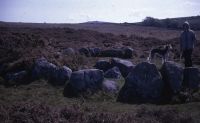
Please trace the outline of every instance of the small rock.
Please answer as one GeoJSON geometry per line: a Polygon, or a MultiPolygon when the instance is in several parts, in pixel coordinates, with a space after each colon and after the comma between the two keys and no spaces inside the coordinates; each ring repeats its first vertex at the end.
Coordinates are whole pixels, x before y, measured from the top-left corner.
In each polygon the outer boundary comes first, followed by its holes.
{"type": "Polygon", "coordinates": [[[104,70],[102,71],[107,71],[108,69],[112,68],[112,66],[110,62],[106,60],[101,60],[97,61],[94,67],[97,69],[104,70]]]}
{"type": "Polygon", "coordinates": [[[76,53],[74,49],[72,48],[67,48],[63,50],[62,53],[62,54],[67,55],[75,55],[76,53]]]}
{"type": "Polygon", "coordinates": [[[106,79],[103,83],[102,89],[107,92],[117,93],[119,89],[119,87],[115,81],[107,80],[106,79]]]}
{"type": "Polygon", "coordinates": [[[122,76],[121,75],[120,71],[118,67],[114,67],[110,69],[105,72],[104,77],[109,78],[118,79],[122,76]]]}
{"type": "Polygon", "coordinates": [[[135,66],[136,65],[131,64],[133,63],[127,60],[123,60],[118,58],[114,58],[112,59],[111,60],[111,65],[113,66],[117,66],[119,69],[123,77],[126,78],[126,77],[129,73],[135,66]]]}
{"type": "Polygon", "coordinates": [[[131,48],[125,47],[127,48],[123,48],[124,52],[123,58],[132,58],[133,56],[133,51],[135,51],[131,48]]]}

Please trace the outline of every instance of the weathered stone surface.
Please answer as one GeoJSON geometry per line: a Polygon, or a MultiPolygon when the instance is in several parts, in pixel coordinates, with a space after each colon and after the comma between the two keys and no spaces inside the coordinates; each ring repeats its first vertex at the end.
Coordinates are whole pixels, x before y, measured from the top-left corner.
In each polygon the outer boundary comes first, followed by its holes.
{"type": "Polygon", "coordinates": [[[128,103],[156,103],[160,101],[161,100],[162,92],[164,85],[162,78],[159,72],[154,64],[152,64],[145,62],[143,62],[139,64],[130,72],[125,81],[125,83],[121,90],[118,96],[118,101],[128,103]]]}
{"type": "Polygon", "coordinates": [[[120,71],[118,67],[114,67],[108,70],[104,73],[104,77],[107,78],[119,79],[121,76],[121,75],[120,71]]]}
{"type": "Polygon", "coordinates": [[[185,68],[184,71],[184,80],[183,78],[184,82],[184,86],[187,87],[191,88],[192,89],[196,89],[200,88],[200,69],[199,68],[191,67],[187,67],[189,68],[185,68]]]}
{"type": "Polygon", "coordinates": [[[113,66],[117,66],[119,69],[123,77],[125,78],[129,73],[135,66],[134,64],[133,66],[133,63],[127,60],[123,60],[118,58],[115,58],[111,59],[111,65],[113,66]]]}
{"type": "Polygon", "coordinates": [[[96,69],[86,69],[84,70],[76,71],[71,74],[71,77],[69,82],[66,86],[63,93],[65,97],[76,97],[81,95],[88,91],[92,92],[96,92],[97,90],[101,89],[103,80],[104,80],[103,73],[103,71],[96,69]]]}
{"type": "Polygon", "coordinates": [[[163,82],[164,81],[166,85],[165,86],[165,90],[169,91],[167,92],[174,94],[172,93],[177,93],[181,90],[182,86],[183,78],[183,68],[179,65],[173,62],[165,62],[162,67],[161,69],[161,73],[163,78],[163,82]]]}

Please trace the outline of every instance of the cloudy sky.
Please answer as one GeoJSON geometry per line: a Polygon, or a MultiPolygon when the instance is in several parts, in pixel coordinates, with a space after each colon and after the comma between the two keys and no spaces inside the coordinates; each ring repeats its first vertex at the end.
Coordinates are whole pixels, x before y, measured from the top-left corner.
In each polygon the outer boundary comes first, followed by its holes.
{"type": "Polygon", "coordinates": [[[63,23],[76,23],[90,21],[95,21],[118,22],[136,22],[141,21],[147,16],[158,18],[169,18],[176,17],[193,16],[200,15],[200,4],[199,0],[139,0],[0,0],[0,21],[15,22],[32,22],[63,23]]]}

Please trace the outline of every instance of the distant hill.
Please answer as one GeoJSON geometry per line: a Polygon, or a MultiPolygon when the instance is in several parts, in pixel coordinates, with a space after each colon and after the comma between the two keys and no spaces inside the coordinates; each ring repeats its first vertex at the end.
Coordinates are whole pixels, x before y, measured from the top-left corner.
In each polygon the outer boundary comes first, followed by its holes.
{"type": "Polygon", "coordinates": [[[200,16],[190,16],[192,17],[187,17],[173,18],[159,19],[151,17],[146,17],[142,22],[136,23],[135,24],[137,25],[146,26],[161,27],[175,29],[180,29],[182,28],[182,24],[186,21],[188,21],[189,22],[192,29],[196,30],[200,30],[200,16]]]}

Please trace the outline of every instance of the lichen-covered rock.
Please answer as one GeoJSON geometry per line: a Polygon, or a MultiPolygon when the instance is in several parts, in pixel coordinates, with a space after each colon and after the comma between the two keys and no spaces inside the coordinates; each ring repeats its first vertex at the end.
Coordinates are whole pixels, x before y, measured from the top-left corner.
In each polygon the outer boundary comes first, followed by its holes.
{"type": "Polygon", "coordinates": [[[126,78],[124,86],[122,88],[119,93],[117,101],[128,103],[158,103],[161,99],[163,89],[164,85],[162,78],[159,72],[154,64],[152,64],[145,62],[141,62],[143,63],[138,64],[129,74],[126,78]]]}

